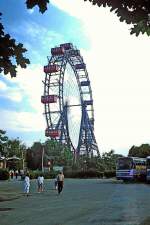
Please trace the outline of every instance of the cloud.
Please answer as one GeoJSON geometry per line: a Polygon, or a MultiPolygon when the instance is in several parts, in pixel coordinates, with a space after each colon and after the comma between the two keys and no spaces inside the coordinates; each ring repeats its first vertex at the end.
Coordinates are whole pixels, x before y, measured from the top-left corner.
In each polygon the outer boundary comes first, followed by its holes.
{"type": "Polygon", "coordinates": [[[0,113],[0,118],[4,118],[1,120],[0,121],[0,127],[4,129],[5,130],[26,132],[31,131],[43,131],[44,129],[44,121],[41,113],[22,112],[11,111],[7,110],[1,110],[0,113]]]}
{"type": "Polygon", "coordinates": [[[97,7],[92,5],[90,2],[85,2],[78,0],[74,1],[64,0],[65,1],[58,0],[56,1],[52,0],[52,4],[70,15],[79,19],[82,25],[82,31],[89,41],[90,49],[80,49],[87,67],[93,92],[95,115],[95,134],[101,152],[113,149],[120,153],[122,152],[127,154],[129,148],[133,145],[140,145],[141,143],[150,142],[149,136],[150,130],[150,106],[149,102],[150,90],[149,85],[150,81],[149,72],[149,54],[150,50],[149,41],[149,37],[140,35],[138,38],[130,34],[130,26],[124,23],[121,23],[115,14],[109,12],[108,8],[97,7]]]}
{"type": "Polygon", "coordinates": [[[34,13],[34,9],[29,9],[26,11],[30,14],[33,14],[34,13]]]}
{"type": "Polygon", "coordinates": [[[41,97],[44,89],[42,81],[44,78],[43,67],[40,65],[32,65],[26,69],[22,69],[18,67],[17,77],[12,79],[8,76],[6,76],[6,83],[2,84],[0,81],[0,86],[4,86],[6,88],[2,91],[0,88],[0,96],[5,97],[6,94],[8,98],[14,101],[19,101],[20,95],[22,100],[17,102],[18,111],[14,111],[10,106],[10,110],[0,109],[0,118],[2,118],[0,121],[0,127],[8,132],[12,137],[12,134],[17,135],[20,133],[20,137],[25,141],[28,146],[31,146],[34,141],[41,138],[44,142],[44,132],[46,127],[45,118],[43,114],[44,108],[41,102],[41,97]],[[29,136],[32,132],[32,137],[29,136]],[[10,86],[6,85],[7,82],[10,86]]]}
{"type": "Polygon", "coordinates": [[[3,91],[7,90],[7,85],[2,81],[0,81],[0,90],[3,91]]]}
{"type": "Polygon", "coordinates": [[[42,111],[39,109],[43,108],[41,106],[41,101],[40,103],[41,96],[43,93],[43,85],[42,80],[44,80],[44,77],[43,68],[41,65],[37,64],[38,65],[33,64],[32,66],[28,66],[28,68],[24,69],[18,67],[17,72],[17,77],[12,81],[11,77],[7,77],[8,80],[13,82],[16,86],[15,88],[16,92],[26,97],[31,107],[31,110],[33,110],[37,112],[42,111]]]}
{"type": "Polygon", "coordinates": [[[43,88],[42,79],[44,79],[43,68],[39,65],[33,65],[25,69],[18,68],[17,77],[12,80],[9,76],[7,76],[7,80],[13,84],[13,87],[8,87],[7,85],[7,89],[8,97],[12,100],[18,101],[21,97],[22,98],[22,102],[21,103],[19,112],[5,110],[1,110],[0,113],[0,118],[3,118],[0,123],[0,127],[7,130],[24,131],[38,131],[45,130],[45,119],[43,115],[43,111],[44,111],[43,107],[41,103],[41,96],[43,93],[43,88]],[[24,104],[23,100],[25,99],[28,103],[29,104],[24,104]]]}
{"type": "Polygon", "coordinates": [[[24,21],[24,22],[20,24],[21,25],[16,28],[11,28],[13,32],[16,36],[17,35],[23,34],[23,38],[25,35],[26,39],[26,42],[25,40],[26,45],[30,50],[37,51],[37,43],[40,47],[40,52],[41,50],[41,48],[47,50],[47,46],[51,44],[52,46],[57,39],[57,43],[62,43],[64,40],[64,38],[62,34],[53,30],[48,29],[42,25],[39,24],[33,21],[31,22],[24,21]]]}
{"type": "Polygon", "coordinates": [[[15,102],[21,102],[22,98],[23,97],[21,93],[19,93],[19,90],[16,90],[12,87],[8,86],[5,82],[1,81],[0,82],[0,97],[8,99],[15,102]]]}

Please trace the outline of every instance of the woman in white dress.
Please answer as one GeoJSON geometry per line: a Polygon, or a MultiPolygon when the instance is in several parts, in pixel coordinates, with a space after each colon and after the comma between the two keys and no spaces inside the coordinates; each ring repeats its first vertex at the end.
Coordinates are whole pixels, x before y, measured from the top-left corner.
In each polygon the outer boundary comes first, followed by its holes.
{"type": "Polygon", "coordinates": [[[29,196],[30,186],[30,182],[29,173],[27,173],[24,180],[24,193],[28,196],[29,196]]]}

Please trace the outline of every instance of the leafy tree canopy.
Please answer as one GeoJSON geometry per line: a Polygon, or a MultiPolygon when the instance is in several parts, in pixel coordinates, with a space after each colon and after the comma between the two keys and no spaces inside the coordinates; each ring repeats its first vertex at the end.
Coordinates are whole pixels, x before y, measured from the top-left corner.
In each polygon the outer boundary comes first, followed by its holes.
{"type": "MultiPolygon", "coordinates": [[[[124,20],[127,24],[131,24],[133,25],[131,29],[131,34],[135,34],[137,37],[140,33],[141,32],[142,34],[146,33],[149,37],[150,33],[150,1],[148,0],[104,0],[88,0],[89,1],[94,5],[96,5],[99,7],[103,6],[104,7],[110,7],[110,11],[112,12],[113,11],[118,16],[120,21],[123,22],[124,20]]],[[[84,1],[88,1],[86,0],[84,0],[84,1]]]]}
{"type": "Polygon", "coordinates": [[[32,9],[33,7],[38,6],[39,7],[39,11],[42,13],[44,13],[47,9],[47,5],[49,2],[49,0],[27,0],[26,3],[28,9],[32,9]]]}
{"type": "Polygon", "coordinates": [[[2,130],[0,130],[0,154],[3,156],[7,155],[6,154],[6,150],[8,138],[5,134],[6,134],[6,131],[2,130]]]}
{"type": "Polygon", "coordinates": [[[20,158],[22,158],[22,153],[25,154],[26,147],[25,145],[21,143],[21,142],[18,138],[16,139],[12,139],[8,140],[7,145],[7,157],[11,157],[16,156],[20,158]]]}
{"type": "MultiPolygon", "coordinates": [[[[20,43],[18,44],[17,45],[15,39],[11,38],[10,35],[5,33],[4,30],[2,23],[0,23],[0,74],[3,70],[4,74],[6,74],[10,73],[11,77],[15,77],[17,72],[16,69],[19,64],[22,68],[26,68],[27,64],[30,64],[29,59],[28,59],[23,56],[23,53],[27,51],[23,46],[24,45],[20,43]]],[[[2,14],[0,12],[0,20],[2,14]]]]}
{"type": "Polygon", "coordinates": [[[130,150],[129,151],[128,156],[137,157],[146,158],[144,157],[150,156],[150,145],[148,144],[142,144],[142,145],[138,147],[136,146],[132,146],[130,150]]]}

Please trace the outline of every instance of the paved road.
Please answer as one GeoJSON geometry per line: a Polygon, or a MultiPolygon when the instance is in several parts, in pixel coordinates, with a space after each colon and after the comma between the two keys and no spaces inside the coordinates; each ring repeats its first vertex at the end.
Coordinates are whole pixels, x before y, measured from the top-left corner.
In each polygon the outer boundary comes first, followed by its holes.
{"type": "MultiPolygon", "coordinates": [[[[45,180],[45,189],[44,193],[37,193],[36,186],[36,182],[32,180],[31,189],[31,196],[27,197],[23,196],[21,192],[22,190],[22,182],[20,181],[0,182],[0,198],[4,193],[4,196],[15,197],[15,195],[20,198],[10,201],[6,201],[0,202],[0,208],[13,208],[12,210],[6,211],[0,211],[0,225],[141,225],[143,220],[147,219],[150,215],[150,185],[142,184],[126,184],[112,180],[105,180],[89,179],[85,180],[73,179],[65,179],[65,186],[62,194],[59,197],[54,189],[53,191],[53,185],[54,181],[45,180]]],[[[146,225],[150,225],[150,223],[142,223],[146,225]]]]}

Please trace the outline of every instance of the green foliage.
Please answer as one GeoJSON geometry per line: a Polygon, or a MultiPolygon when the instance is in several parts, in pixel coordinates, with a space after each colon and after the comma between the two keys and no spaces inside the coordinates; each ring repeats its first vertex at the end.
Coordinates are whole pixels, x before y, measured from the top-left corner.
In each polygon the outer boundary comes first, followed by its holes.
{"type": "Polygon", "coordinates": [[[44,150],[44,166],[47,167],[50,160],[51,164],[51,169],[54,165],[61,166],[67,166],[72,165],[73,155],[70,150],[65,145],[61,144],[56,141],[51,140],[47,140],[44,144],[44,148],[43,145],[39,142],[35,142],[31,148],[27,150],[26,158],[27,164],[27,165],[30,169],[34,170],[38,169],[41,170],[42,166],[42,153],[44,150]]]}
{"type": "Polygon", "coordinates": [[[85,171],[83,170],[72,170],[64,171],[64,174],[65,178],[102,178],[103,176],[103,172],[98,171],[93,169],[90,169],[85,171]]]}
{"type": "MultiPolygon", "coordinates": [[[[111,12],[113,11],[119,18],[120,21],[123,22],[125,21],[128,24],[132,24],[131,33],[132,34],[136,34],[137,37],[140,33],[141,32],[142,34],[146,33],[149,37],[150,33],[150,4],[148,0],[137,0],[139,1],[131,0],[120,0],[122,1],[114,0],[89,0],[93,5],[97,5],[99,7],[103,6],[104,7],[109,7],[111,12]]],[[[88,0],[83,0],[86,1],[88,0]]]]}
{"type": "MultiPolygon", "coordinates": [[[[11,77],[15,77],[17,72],[16,69],[19,64],[22,68],[26,68],[27,64],[30,64],[29,59],[25,58],[23,55],[27,50],[23,47],[23,44],[19,43],[20,44],[16,44],[15,39],[11,38],[9,34],[5,34],[4,32],[4,28],[1,22],[0,25],[0,73],[3,71],[5,75],[9,73],[10,73],[11,77]]],[[[1,16],[2,14],[0,12],[0,19],[1,21],[1,16]]]]}
{"type": "Polygon", "coordinates": [[[8,167],[10,171],[11,169],[14,170],[22,169],[22,161],[20,160],[10,160],[8,161],[7,162],[7,169],[8,167]]]}
{"type": "Polygon", "coordinates": [[[114,170],[107,170],[109,171],[104,171],[104,176],[105,178],[109,178],[116,177],[116,171],[114,170]]]}
{"type": "Polygon", "coordinates": [[[7,148],[8,137],[4,134],[6,134],[6,131],[2,130],[0,130],[0,152],[2,156],[6,156],[7,152],[6,148],[7,148]]]}
{"type": "Polygon", "coordinates": [[[138,147],[136,146],[132,146],[130,150],[129,151],[128,156],[136,157],[147,158],[145,157],[150,156],[150,145],[148,144],[142,144],[142,145],[138,147]]]}
{"type": "Polygon", "coordinates": [[[9,171],[5,169],[0,169],[0,180],[8,180],[9,178],[9,171]]]}
{"type": "Polygon", "coordinates": [[[33,7],[38,6],[39,7],[39,11],[42,13],[44,13],[47,9],[47,5],[49,2],[49,0],[27,0],[26,3],[28,9],[32,9],[33,7]]]}
{"type": "Polygon", "coordinates": [[[42,150],[43,152],[42,144],[39,142],[34,142],[31,148],[27,149],[26,158],[27,163],[27,167],[33,170],[34,170],[38,169],[41,170],[42,166],[42,150]]]}
{"type": "Polygon", "coordinates": [[[83,156],[78,156],[77,162],[72,167],[73,170],[79,170],[83,171],[88,170],[96,170],[101,172],[108,171],[114,171],[116,168],[116,159],[117,161],[118,157],[120,157],[123,155],[116,154],[115,155],[114,150],[109,151],[111,152],[107,152],[103,153],[101,157],[99,156],[94,156],[90,158],[87,157],[82,155],[83,156]]]}
{"type": "Polygon", "coordinates": [[[58,172],[51,170],[53,171],[47,172],[42,172],[38,170],[34,170],[36,171],[29,171],[30,179],[37,179],[39,175],[43,175],[44,179],[52,179],[56,177],[58,173],[58,172]]]}
{"type": "Polygon", "coordinates": [[[101,161],[105,172],[106,171],[111,170],[115,170],[116,168],[116,160],[123,155],[114,154],[114,150],[109,151],[111,152],[106,152],[102,154],[102,158],[101,161]]]}
{"type": "Polygon", "coordinates": [[[20,143],[22,142],[18,139],[10,139],[9,141],[8,139],[7,146],[7,156],[10,157],[14,156],[14,155],[20,158],[22,158],[22,151],[23,153],[26,149],[26,146],[23,144],[20,143]]]}

